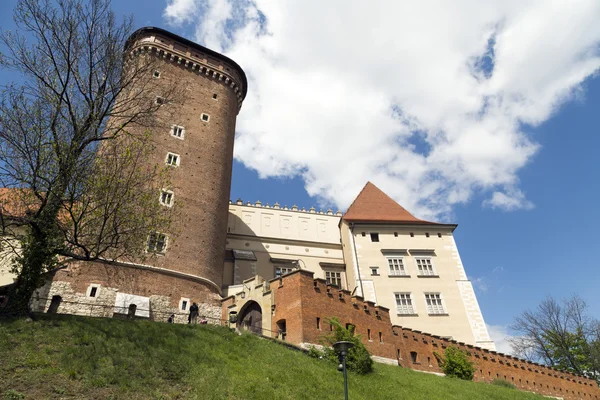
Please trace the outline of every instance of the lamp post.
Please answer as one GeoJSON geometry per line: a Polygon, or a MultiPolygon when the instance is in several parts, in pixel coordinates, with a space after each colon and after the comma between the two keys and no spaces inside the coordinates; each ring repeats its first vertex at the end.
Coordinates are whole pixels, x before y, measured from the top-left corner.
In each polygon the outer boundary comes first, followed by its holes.
{"type": "Polygon", "coordinates": [[[334,349],[339,352],[339,358],[340,364],[338,367],[339,371],[343,372],[344,382],[344,390],[345,400],[348,400],[348,386],[347,382],[346,361],[347,351],[355,345],[351,342],[347,341],[340,341],[333,344],[334,349]]]}

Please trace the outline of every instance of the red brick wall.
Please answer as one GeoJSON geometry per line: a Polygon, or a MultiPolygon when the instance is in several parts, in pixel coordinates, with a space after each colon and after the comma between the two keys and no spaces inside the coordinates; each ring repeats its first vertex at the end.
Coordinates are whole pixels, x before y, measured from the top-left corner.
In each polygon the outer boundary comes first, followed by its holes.
{"type": "Polygon", "coordinates": [[[270,282],[275,304],[274,329],[276,320],[286,319],[287,327],[287,340],[293,343],[312,343],[319,344],[319,338],[329,332],[328,318],[335,316],[344,324],[350,323],[356,326],[356,333],[361,335],[362,341],[372,355],[397,360],[400,366],[423,371],[441,372],[434,353],[443,354],[447,346],[455,346],[468,352],[476,366],[475,380],[489,382],[495,379],[503,379],[513,384],[519,389],[567,399],[600,399],[600,390],[594,380],[559,371],[510,356],[449,340],[433,335],[397,326],[392,326],[387,309],[375,306],[359,297],[351,297],[348,292],[333,288],[320,279],[313,279],[313,273],[301,270],[270,282]],[[410,352],[416,353],[417,359],[414,363],[410,352]],[[317,317],[321,322],[321,330],[317,329],[317,317]],[[367,339],[368,330],[371,331],[372,341],[367,339]],[[383,336],[383,342],[379,343],[379,331],[383,336]]]}
{"type": "Polygon", "coordinates": [[[212,286],[200,282],[156,272],[134,268],[87,262],[71,263],[67,268],[56,271],[52,277],[52,281],[69,282],[74,292],[85,293],[90,284],[96,283],[105,287],[118,288],[120,292],[133,294],[147,297],[154,295],[170,297],[172,306],[177,307],[181,297],[188,298],[193,302],[204,303],[220,306],[220,302],[212,286]]]}

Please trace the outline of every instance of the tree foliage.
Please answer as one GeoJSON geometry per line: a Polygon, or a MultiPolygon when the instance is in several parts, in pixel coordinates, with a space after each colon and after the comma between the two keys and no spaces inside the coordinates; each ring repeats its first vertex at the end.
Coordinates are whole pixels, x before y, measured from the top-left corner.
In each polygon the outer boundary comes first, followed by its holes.
{"type": "Polygon", "coordinates": [[[443,356],[434,351],[434,355],[438,361],[442,370],[446,376],[458,378],[464,380],[473,380],[475,369],[474,365],[466,351],[464,351],[454,346],[447,347],[443,356]]]}
{"type": "Polygon", "coordinates": [[[590,377],[600,382],[600,321],[593,318],[588,314],[588,307],[584,300],[575,295],[560,302],[551,297],[546,298],[534,311],[528,310],[516,318],[511,328],[519,334],[510,340],[514,354],[535,362],[541,362],[549,366],[562,370],[590,377]]]}
{"type": "Polygon", "coordinates": [[[339,355],[337,351],[333,348],[333,344],[340,341],[347,341],[355,344],[348,352],[346,362],[347,369],[362,374],[372,372],[373,368],[373,362],[368,351],[362,342],[360,335],[355,335],[353,326],[347,328],[342,325],[336,317],[332,317],[329,321],[333,328],[333,331],[322,339],[322,344],[325,346],[324,351],[324,357],[337,364],[339,355]]]}
{"type": "Polygon", "coordinates": [[[22,313],[33,291],[40,284],[43,273],[72,260],[113,262],[118,258],[137,259],[144,256],[143,243],[149,232],[169,226],[172,215],[158,203],[159,189],[168,185],[168,176],[162,168],[152,167],[146,162],[152,151],[152,131],[163,126],[169,109],[161,105],[176,100],[177,91],[174,85],[153,82],[152,74],[158,61],[150,55],[132,56],[125,45],[132,32],[132,18],[118,22],[110,7],[110,0],[19,0],[14,12],[17,31],[0,31],[0,41],[7,50],[0,55],[0,67],[16,72],[23,80],[3,86],[0,96],[0,186],[11,189],[3,192],[1,216],[4,241],[13,245],[6,247],[15,250],[15,271],[19,274],[11,298],[14,307],[22,313]],[[165,100],[160,104],[154,101],[157,95],[165,100]]]}

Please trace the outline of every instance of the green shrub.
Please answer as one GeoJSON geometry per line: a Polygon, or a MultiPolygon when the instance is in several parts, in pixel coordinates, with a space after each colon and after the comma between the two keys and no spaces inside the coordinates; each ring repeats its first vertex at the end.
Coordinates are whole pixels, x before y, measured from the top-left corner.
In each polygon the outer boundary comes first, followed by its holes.
{"type": "Polygon", "coordinates": [[[495,379],[490,383],[493,385],[499,386],[512,389],[516,389],[515,385],[503,379],[495,379]]]}
{"type": "Polygon", "coordinates": [[[433,352],[446,376],[459,378],[465,380],[472,380],[475,372],[475,368],[466,351],[463,351],[458,348],[450,345],[445,351],[444,357],[435,352],[433,352]]]}
{"type": "Polygon", "coordinates": [[[325,347],[324,352],[324,356],[336,364],[339,364],[338,353],[332,347],[334,343],[341,341],[349,341],[355,345],[348,352],[346,360],[346,365],[347,369],[360,374],[366,374],[373,371],[373,361],[370,356],[359,335],[355,335],[353,327],[348,329],[343,326],[336,317],[332,317],[328,322],[333,326],[333,331],[321,341],[325,347]]]}
{"type": "Polygon", "coordinates": [[[322,350],[314,346],[309,346],[308,353],[307,353],[309,357],[320,359],[326,358],[325,357],[325,352],[322,350]]]}
{"type": "Polygon", "coordinates": [[[25,397],[26,396],[22,393],[12,389],[10,389],[4,393],[3,399],[6,400],[15,400],[24,399],[25,397]]]}

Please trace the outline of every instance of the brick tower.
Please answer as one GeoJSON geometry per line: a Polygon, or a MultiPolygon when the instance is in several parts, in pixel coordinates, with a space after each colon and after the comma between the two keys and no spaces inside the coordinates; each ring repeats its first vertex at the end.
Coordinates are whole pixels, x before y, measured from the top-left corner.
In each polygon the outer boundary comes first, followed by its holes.
{"type": "MultiPolygon", "coordinates": [[[[170,313],[178,313],[178,320],[183,320],[192,302],[200,303],[200,315],[219,317],[224,260],[236,117],[246,94],[247,84],[245,74],[239,65],[227,57],[160,28],[146,27],[135,31],[128,41],[126,50],[134,54],[147,54],[160,60],[153,74],[152,88],[177,83],[183,100],[165,104],[158,111],[163,128],[152,129],[151,136],[155,146],[152,159],[148,160],[152,165],[167,166],[170,170],[170,187],[157,194],[157,200],[167,206],[176,207],[178,218],[171,232],[160,232],[150,235],[148,242],[149,250],[158,254],[145,263],[124,263],[120,266],[102,265],[91,263],[73,264],[66,269],[57,271],[50,282],[38,291],[32,305],[40,311],[48,309],[52,299],[63,302],[57,312],[105,316],[120,312],[119,305],[136,305],[135,315],[164,321],[170,313]],[[88,313],[86,307],[75,304],[95,302],[100,306],[88,313]]],[[[155,102],[159,103],[165,100],[157,97],[155,102]]]]}
{"type": "Polygon", "coordinates": [[[241,107],[246,91],[246,78],[242,69],[231,59],[162,29],[147,26],[135,32],[129,45],[132,51],[152,53],[164,61],[154,72],[156,85],[167,84],[177,81],[184,92],[183,104],[166,104],[170,121],[163,121],[167,126],[162,133],[155,130],[152,134],[156,144],[153,163],[171,167],[172,186],[165,200],[176,204],[182,217],[181,225],[173,227],[177,236],[167,234],[164,255],[157,258],[156,265],[202,278],[218,292],[221,288],[227,225],[228,203],[230,189],[236,117],[241,107]]]}

